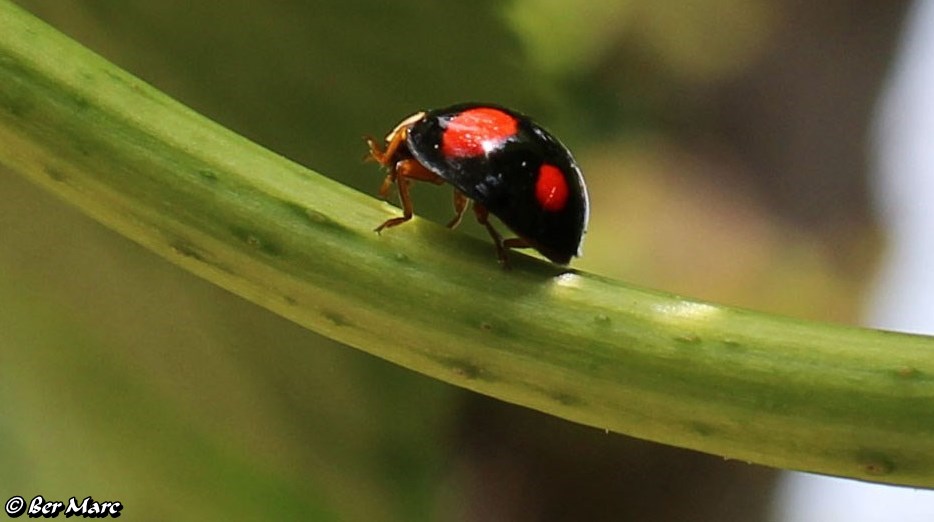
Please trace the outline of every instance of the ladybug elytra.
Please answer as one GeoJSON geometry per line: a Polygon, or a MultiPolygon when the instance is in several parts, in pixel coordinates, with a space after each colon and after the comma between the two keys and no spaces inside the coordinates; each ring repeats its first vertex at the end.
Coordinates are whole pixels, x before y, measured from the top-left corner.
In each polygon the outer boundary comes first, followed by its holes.
{"type": "Polygon", "coordinates": [[[380,197],[386,198],[393,184],[397,185],[403,212],[403,216],[389,219],[376,228],[377,233],[410,220],[413,214],[409,185],[412,179],[436,184],[449,183],[454,187],[454,217],[446,226],[456,228],[472,201],[475,216],[492,237],[500,263],[506,264],[508,248],[534,248],[554,263],[565,265],[579,253],[588,218],[588,198],[581,172],[569,151],[553,136],[526,116],[502,107],[489,104],[467,103],[430,111],[417,113],[403,120],[385,138],[385,149],[373,139],[368,139],[370,157],[389,170],[379,190],[380,197]],[[515,238],[503,239],[489,221],[489,214],[494,215],[516,234],[515,238]]]}

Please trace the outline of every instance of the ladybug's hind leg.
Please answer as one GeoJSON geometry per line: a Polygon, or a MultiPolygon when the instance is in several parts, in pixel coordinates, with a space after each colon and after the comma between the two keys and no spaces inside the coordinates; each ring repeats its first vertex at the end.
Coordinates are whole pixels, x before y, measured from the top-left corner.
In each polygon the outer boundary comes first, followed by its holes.
{"type": "Polygon", "coordinates": [[[504,248],[509,249],[530,248],[534,247],[525,239],[518,237],[503,240],[503,244],[504,248]]]}
{"type": "Polygon", "coordinates": [[[390,228],[401,224],[411,219],[413,215],[413,208],[409,191],[410,187],[410,180],[426,181],[435,184],[442,184],[444,180],[413,159],[406,159],[397,162],[385,179],[380,189],[380,196],[385,197],[394,181],[397,185],[404,216],[388,219],[374,230],[378,233],[386,228],[390,228]]]}
{"type": "Polygon", "coordinates": [[[510,238],[504,240],[502,237],[489,221],[489,213],[487,209],[480,204],[475,202],[474,205],[474,211],[479,223],[485,227],[493,240],[499,262],[505,268],[509,268],[508,263],[508,250],[520,248],[529,248],[533,246],[526,240],[520,237],[510,238]]]}
{"type": "Polygon", "coordinates": [[[489,213],[487,209],[480,204],[475,202],[474,207],[474,212],[479,223],[484,226],[493,240],[499,262],[504,268],[508,268],[508,255],[502,237],[489,221],[489,213]]]}

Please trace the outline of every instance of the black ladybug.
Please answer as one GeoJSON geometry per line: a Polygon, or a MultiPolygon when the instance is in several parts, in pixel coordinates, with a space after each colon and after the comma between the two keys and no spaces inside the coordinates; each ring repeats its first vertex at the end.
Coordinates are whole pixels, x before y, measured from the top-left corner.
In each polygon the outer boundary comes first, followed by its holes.
{"type": "Polygon", "coordinates": [[[583,177],[570,152],[552,135],[522,114],[493,104],[467,103],[430,111],[417,113],[403,120],[386,136],[384,149],[373,139],[367,139],[371,157],[389,170],[378,193],[385,198],[393,183],[397,184],[404,216],[389,219],[376,228],[377,232],[410,220],[413,214],[408,180],[426,181],[436,184],[447,182],[454,186],[455,217],[447,224],[449,228],[457,227],[472,199],[476,217],[493,238],[499,260],[505,265],[509,248],[533,247],[554,263],[567,265],[572,257],[578,255],[588,219],[588,198],[583,177]],[[491,212],[519,237],[504,240],[487,219],[491,212]]]}

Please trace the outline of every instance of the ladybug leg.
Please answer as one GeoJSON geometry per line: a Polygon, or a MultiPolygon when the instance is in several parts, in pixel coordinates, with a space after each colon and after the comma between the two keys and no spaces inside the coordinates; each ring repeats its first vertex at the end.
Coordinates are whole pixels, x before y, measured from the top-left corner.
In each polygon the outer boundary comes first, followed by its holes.
{"type": "Polygon", "coordinates": [[[369,136],[365,138],[369,148],[369,157],[382,165],[387,166],[391,163],[393,157],[402,143],[404,142],[407,136],[407,130],[402,128],[393,133],[387,140],[386,150],[383,150],[377,141],[373,138],[369,136]]]}
{"type": "Polygon", "coordinates": [[[405,178],[400,177],[395,180],[398,187],[401,202],[403,209],[403,216],[389,219],[385,221],[374,230],[379,234],[383,229],[393,227],[401,224],[411,219],[413,215],[413,209],[409,193],[409,181],[405,178]]]}
{"type": "Polygon", "coordinates": [[[485,227],[493,240],[499,262],[504,268],[508,267],[508,258],[506,249],[504,245],[502,237],[495,229],[489,221],[489,213],[487,209],[480,204],[475,202],[474,207],[474,212],[479,223],[485,227]]]}
{"type": "Polygon", "coordinates": [[[405,159],[396,163],[395,172],[399,179],[404,178],[414,180],[428,182],[438,185],[443,184],[445,180],[433,172],[429,170],[416,160],[412,159],[405,159]]]}
{"type": "Polygon", "coordinates": [[[375,161],[378,163],[383,164],[384,151],[376,139],[371,136],[365,136],[364,138],[369,148],[368,153],[364,157],[364,161],[375,161]]]}
{"type": "Polygon", "coordinates": [[[504,248],[509,249],[530,248],[534,247],[526,240],[517,236],[516,238],[510,238],[503,241],[504,248]]]}
{"type": "Polygon", "coordinates": [[[365,135],[363,138],[368,146],[368,150],[362,158],[363,162],[373,161],[377,161],[374,155],[374,150],[376,154],[383,155],[382,148],[378,144],[375,138],[369,135],[365,135]]]}
{"type": "Polygon", "coordinates": [[[378,192],[381,198],[386,199],[392,185],[402,178],[406,178],[415,180],[428,182],[439,185],[444,183],[443,178],[430,171],[413,159],[406,159],[396,163],[395,167],[391,169],[383,181],[378,192]]]}
{"type": "MultiPolygon", "coordinates": [[[[365,138],[369,148],[369,152],[363,161],[372,160],[384,166],[388,166],[392,155],[398,147],[399,141],[395,138],[401,133],[395,133],[386,150],[384,151],[376,140],[369,136],[365,138]]],[[[389,172],[383,181],[379,189],[378,194],[380,198],[386,199],[392,185],[396,182],[397,174],[397,169],[393,168],[389,172]]]]}
{"type": "Polygon", "coordinates": [[[384,179],[379,189],[378,194],[381,199],[387,199],[390,188],[395,183],[397,178],[395,170],[391,170],[384,179]]]}
{"type": "Polygon", "coordinates": [[[439,185],[445,181],[413,159],[408,159],[397,162],[385,179],[380,189],[380,196],[385,197],[394,181],[397,185],[404,216],[388,219],[374,230],[378,233],[386,228],[390,228],[401,224],[411,219],[413,215],[413,208],[410,195],[410,180],[426,181],[439,185]]]}
{"type": "Polygon", "coordinates": [[[465,213],[469,205],[470,201],[463,193],[456,189],[453,194],[453,200],[455,212],[455,215],[452,219],[446,226],[451,229],[455,228],[460,224],[465,213]]]}
{"type": "Polygon", "coordinates": [[[527,240],[520,237],[505,239],[499,234],[489,221],[489,213],[487,209],[480,204],[475,202],[474,209],[478,222],[485,227],[492,238],[493,239],[499,261],[504,268],[508,268],[508,250],[520,248],[532,248],[533,246],[527,240]]]}

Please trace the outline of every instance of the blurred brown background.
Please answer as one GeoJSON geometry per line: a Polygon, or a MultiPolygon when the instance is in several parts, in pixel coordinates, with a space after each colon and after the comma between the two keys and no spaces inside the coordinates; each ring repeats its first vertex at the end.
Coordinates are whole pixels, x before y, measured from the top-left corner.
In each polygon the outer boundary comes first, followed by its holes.
{"type": "MultiPolygon", "coordinates": [[[[574,265],[642,285],[725,303],[820,320],[855,322],[883,242],[867,204],[868,127],[897,43],[906,1],[703,0],[698,2],[509,0],[454,3],[353,0],[197,3],[112,0],[58,2],[19,0],[19,4],[102,55],[224,125],[294,160],[363,191],[375,194],[381,174],[362,161],[364,133],[381,135],[410,112],[466,100],[495,101],[532,115],[569,145],[582,165],[591,192],[592,210],[584,257],[574,265]]],[[[449,387],[317,336],[199,280],[116,235],[8,172],[0,169],[0,447],[1,493],[122,500],[127,520],[543,520],[766,520],[775,471],[585,428],[449,387]]],[[[418,213],[442,222],[448,217],[449,192],[428,187],[416,188],[418,213]]]]}

